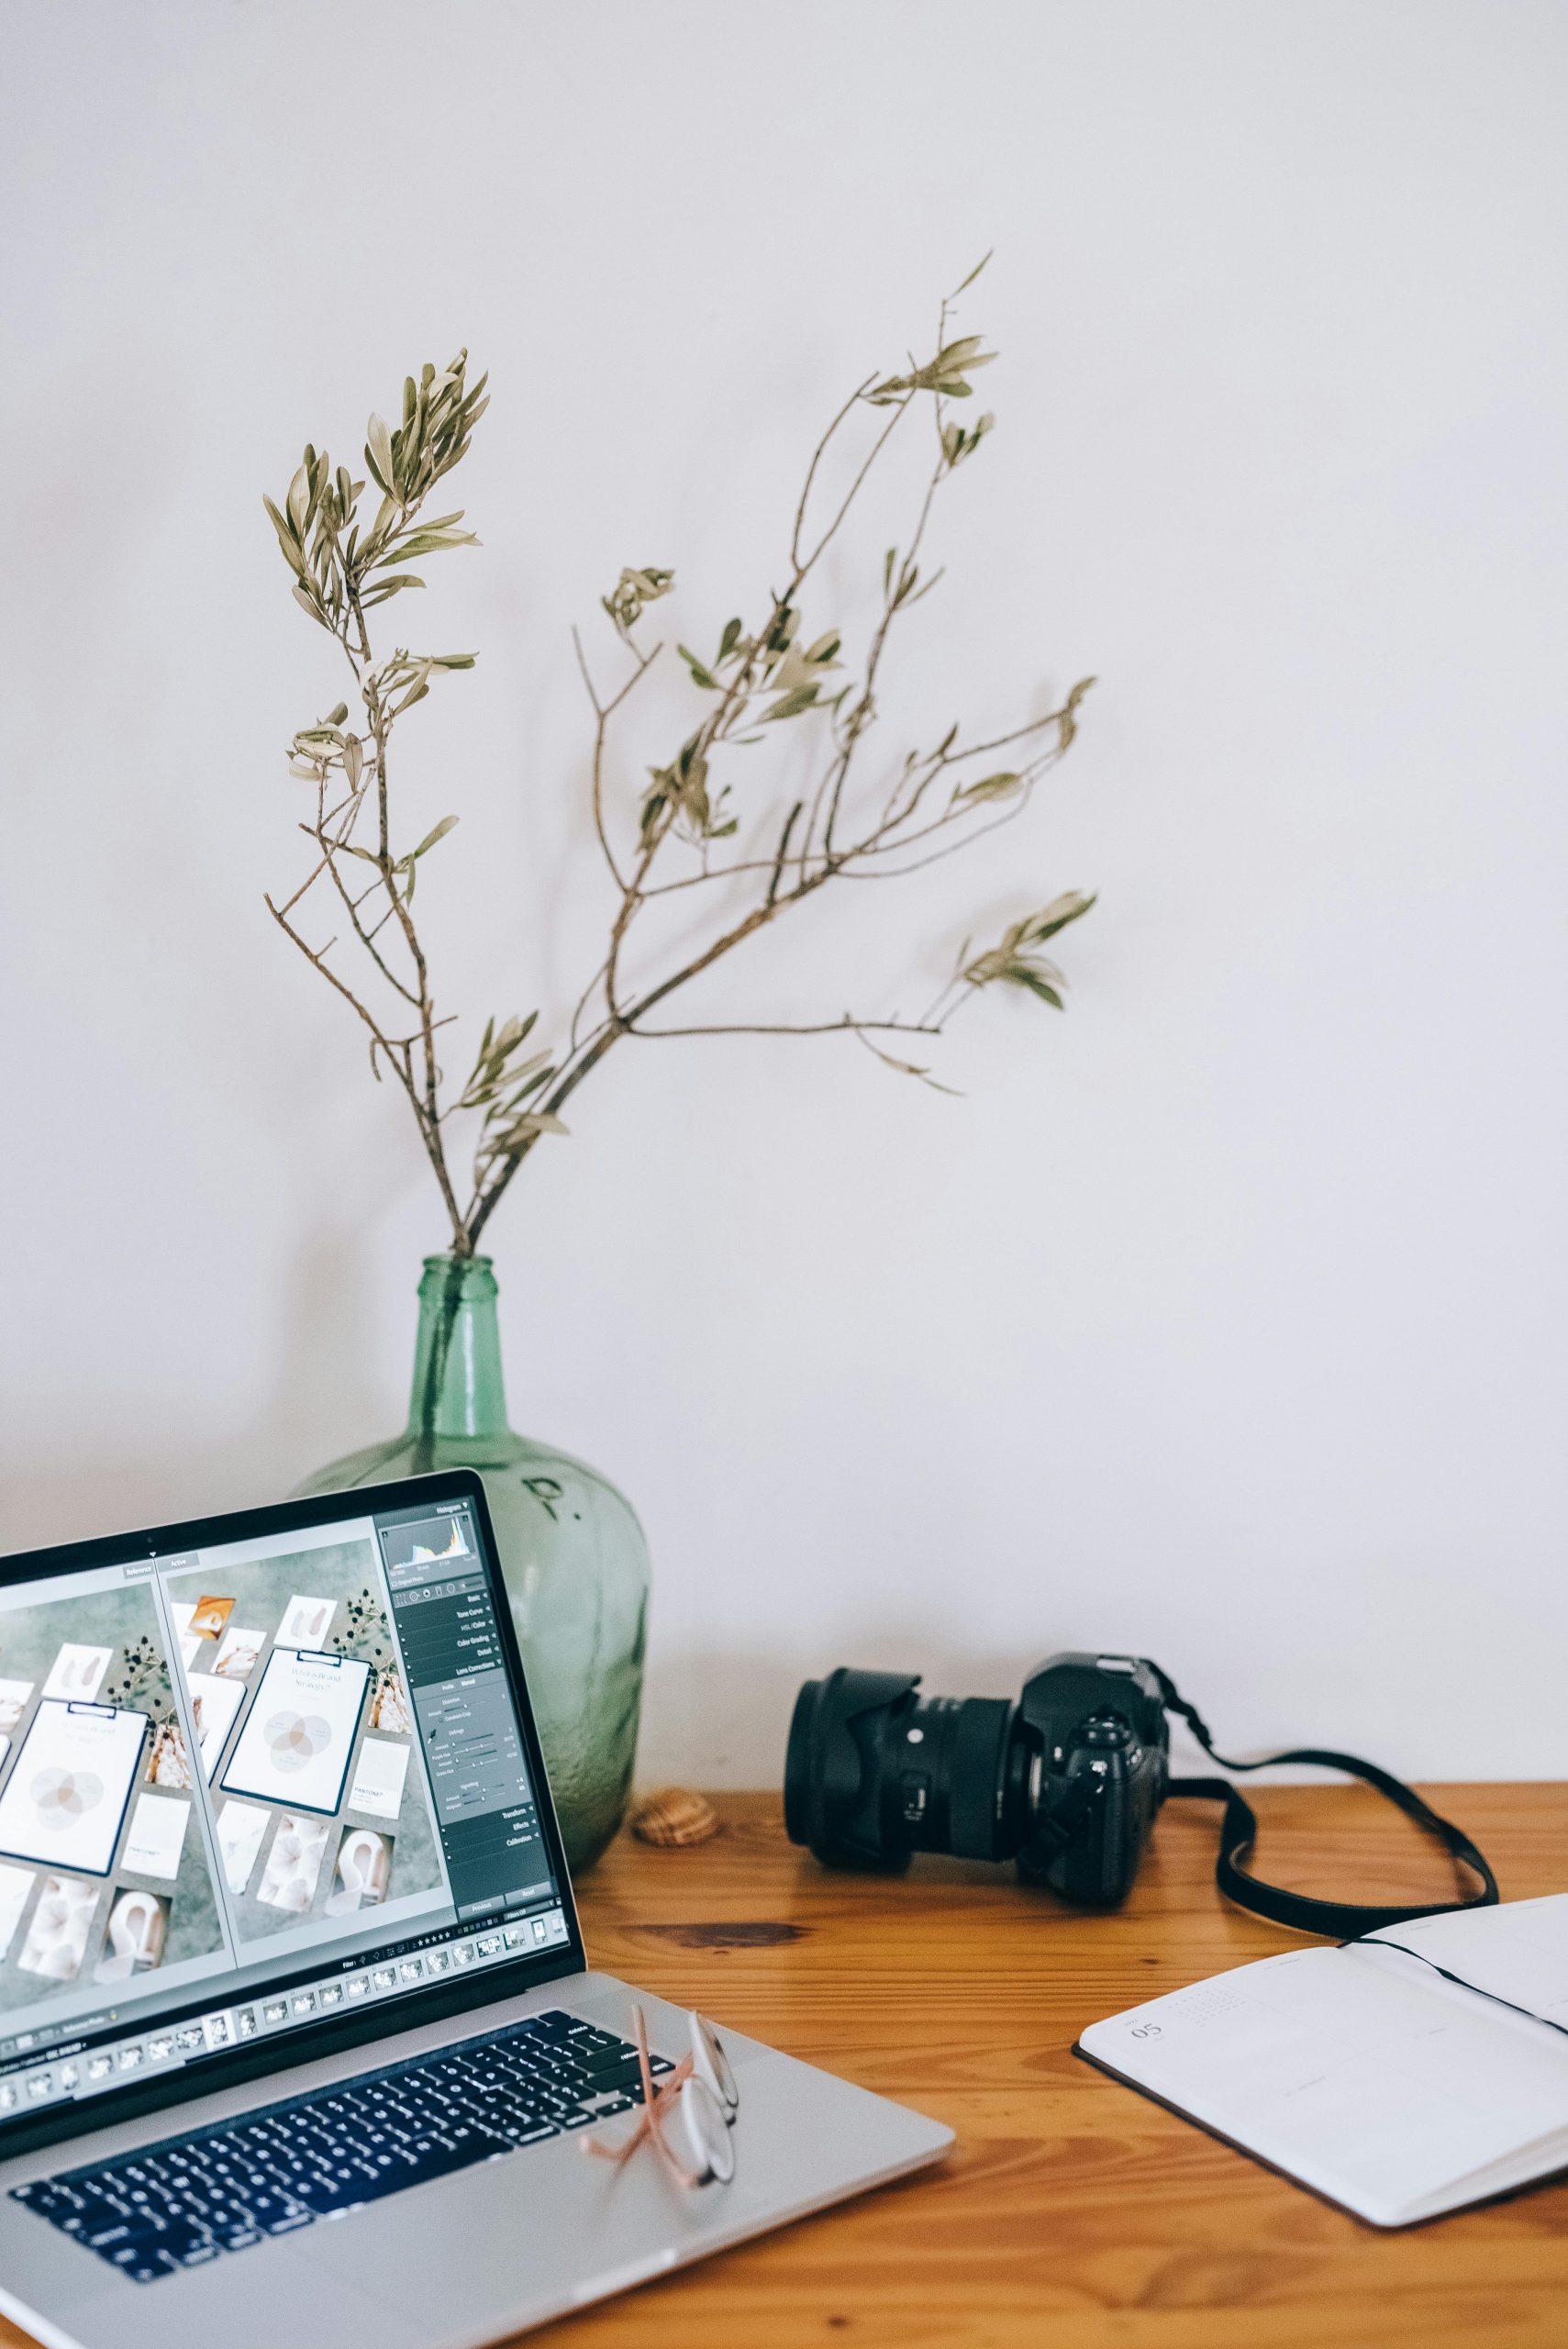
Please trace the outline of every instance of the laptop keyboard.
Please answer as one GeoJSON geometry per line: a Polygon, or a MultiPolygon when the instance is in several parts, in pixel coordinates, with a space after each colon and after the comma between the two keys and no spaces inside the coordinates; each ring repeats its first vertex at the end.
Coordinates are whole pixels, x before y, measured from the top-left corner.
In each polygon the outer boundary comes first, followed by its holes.
{"type": "MultiPolygon", "coordinates": [[[[134,2153],[15,2188],[12,2196],[137,2282],[146,2284],[596,2121],[643,2100],[636,2051],[630,2043],[559,2009],[467,2041],[134,2153]]],[[[673,2068],[666,2058],[652,2058],[656,2076],[673,2068]]]]}

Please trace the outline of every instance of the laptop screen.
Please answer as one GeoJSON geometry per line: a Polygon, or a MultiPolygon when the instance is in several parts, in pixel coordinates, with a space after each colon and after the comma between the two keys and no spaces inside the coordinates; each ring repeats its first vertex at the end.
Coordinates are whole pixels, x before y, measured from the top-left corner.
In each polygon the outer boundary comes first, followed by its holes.
{"type": "Polygon", "coordinates": [[[440,1989],[484,1997],[484,1978],[576,1944],[536,1779],[536,1750],[471,1479],[379,1487],[358,1514],[355,1495],[270,1514],[209,1521],[188,1547],[118,1540],[78,1566],[0,1581],[0,2148],[15,2125],[177,2073],[192,2094],[250,2043],[278,2043],[277,2063],[303,2057],[325,2024],[358,2014],[396,2031],[440,1989]]]}

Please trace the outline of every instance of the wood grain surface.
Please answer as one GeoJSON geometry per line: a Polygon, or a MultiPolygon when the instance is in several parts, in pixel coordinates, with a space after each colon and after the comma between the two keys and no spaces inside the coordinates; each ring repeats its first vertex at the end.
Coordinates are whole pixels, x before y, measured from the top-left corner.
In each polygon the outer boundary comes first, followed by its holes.
{"type": "MultiPolygon", "coordinates": [[[[579,1889],[591,1962],[951,2123],[960,2142],[941,2168],[780,2232],[531,2337],[567,2349],[797,2349],[801,2344],[1024,2349],[1568,2349],[1568,2185],[1554,2185],[1400,2234],[1380,2234],[1272,2174],[1073,2057],[1073,2040],[1091,2020],[1301,1940],[1224,1905],[1211,1882],[1218,1816],[1210,1805],[1168,1805],[1127,1909],[1088,1917],[1020,1892],[1006,1870],[930,1860],[902,1880],[828,1875],[785,1842],[775,1796],[719,1797],[720,1836],[692,1851],[656,1851],[623,1837],[579,1889]]],[[[1302,1889],[1347,1898],[1447,1898],[1446,1865],[1391,1809],[1360,1787],[1259,1787],[1261,1869],[1302,1889]]],[[[1445,1787],[1428,1791],[1487,1851],[1507,1899],[1568,1888],[1568,1787],[1445,1787]]]]}

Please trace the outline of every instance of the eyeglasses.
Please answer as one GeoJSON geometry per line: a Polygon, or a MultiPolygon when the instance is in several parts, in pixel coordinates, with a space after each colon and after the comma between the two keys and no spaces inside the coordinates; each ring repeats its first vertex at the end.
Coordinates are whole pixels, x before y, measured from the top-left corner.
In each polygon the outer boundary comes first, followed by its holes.
{"type": "Polygon", "coordinates": [[[641,2080],[642,2108],[628,2136],[615,2144],[586,2136],[583,2141],[590,2153],[621,2165],[648,2140],[673,2177],[688,2189],[714,2182],[728,2184],[735,2176],[736,2161],[731,2132],[739,2106],[739,2090],[721,2042],[712,2025],[694,2011],[689,2017],[691,2051],[662,2080],[654,2080],[643,2010],[633,2005],[630,2019],[641,2080]]]}

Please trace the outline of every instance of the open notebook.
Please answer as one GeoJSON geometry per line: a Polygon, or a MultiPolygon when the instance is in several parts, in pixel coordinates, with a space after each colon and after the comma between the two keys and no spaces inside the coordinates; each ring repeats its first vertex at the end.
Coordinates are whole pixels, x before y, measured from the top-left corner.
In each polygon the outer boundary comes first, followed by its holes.
{"type": "Polygon", "coordinates": [[[1099,2066],[1379,2227],[1407,2226],[1568,2167],[1568,1894],[1413,1920],[1340,1946],[1301,1949],[1235,1969],[1095,2025],[1084,2032],[1077,2051],[1099,2066]]]}

